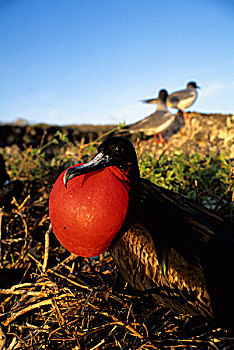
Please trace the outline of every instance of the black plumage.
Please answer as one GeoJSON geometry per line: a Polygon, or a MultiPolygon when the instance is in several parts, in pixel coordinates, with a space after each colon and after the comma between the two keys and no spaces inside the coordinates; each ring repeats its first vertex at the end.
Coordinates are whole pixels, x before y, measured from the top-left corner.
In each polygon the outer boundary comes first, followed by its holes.
{"type": "Polygon", "coordinates": [[[127,178],[129,189],[129,205],[127,215],[120,231],[112,243],[111,249],[114,260],[124,278],[134,288],[151,294],[156,303],[169,308],[175,312],[203,316],[216,321],[222,325],[231,327],[233,322],[234,302],[233,294],[234,288],[234,279],[233,275],[234,263],[234,226],[202,206],[178,194],[160,187],[147,180],[140,177],[136,155],[133,145],[127,139],[120,137],[107,138],[98,148],[99,156],[89,163],[68,169],[64,177],[65,185],[72,178],[79,175],[110,166],[115,166],[121,170],[127,178]]]}
{"type": "Polygon", "coordinates": [[[23,183],[19,180],[10,181],[10,178],[6,170],[4,158],[3,157],[1,153],[0,155],[0,207],[2,207],[9,208],[13,197],[18,198],[22,192],[23,188],[23,183]]]}

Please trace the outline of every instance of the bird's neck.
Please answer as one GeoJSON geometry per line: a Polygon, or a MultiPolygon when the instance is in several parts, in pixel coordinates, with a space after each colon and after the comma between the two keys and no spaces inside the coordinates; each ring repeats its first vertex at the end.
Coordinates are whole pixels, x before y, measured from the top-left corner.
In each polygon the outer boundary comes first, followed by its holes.
{"type": "Polygon", "coordinates": [[[190,86],[190,87],[187,88],[188,91],[197,91],[196,88],[190,86]]]}
{"type": "Polygon", "coordinates": [[[116,167],[114,166],[106,168],[109,171],[122,183],[123,183],[129,192],[131,191],[132,187],[134,187],[134,189],[138,188],[140,183],[140,175],[138,166],[136,167],[133,166],[132,163],[128,163],[130,164],[125,164],[125,166],[120,168],[121,167],[116,167]]]}
{"type": "Polygon", "coordinates": [[[167,108],[164,102],[164,101],[159,100],[157,104],[157,110],[156,108],[157,111],[162,110],[167,111],[167,108]]]}

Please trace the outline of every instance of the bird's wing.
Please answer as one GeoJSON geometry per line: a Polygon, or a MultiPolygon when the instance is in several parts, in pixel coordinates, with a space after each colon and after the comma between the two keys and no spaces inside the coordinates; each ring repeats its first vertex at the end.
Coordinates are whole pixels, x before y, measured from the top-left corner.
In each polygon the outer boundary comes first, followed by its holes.
{"type": "MultiPolygon", "coordinates": [[[[205,208],[186,198],[173,192],[160,187],[145,179],[141,179],[141,186],[140,209],[144,224],[150,232],[155,243],[156,251],[158,246],[161,251],[161,255],[164,260],[162,264],[165,264],[165,255],[170,248],[174,249],[188,261],[194,264],[204,263],[208,257],[209,262],[215,260],[215,255],[219,250],[234,253],[234,229],[233,225],[228,223],[205,208]]],[[[225,267],[225,263],[221,264],[225,267]]]]}
{"type": "Polygon", "coordinates": [[[139,126],[141,126],[145,124],[146,123],[148,123],[152,115],[149,115],[149,116],[132,124],[128,125],[129,129],[136,130],[134,129],[139,129],[139,126]]]}
{"type": "Polygon", "coordinates": [[[132,131],[146,128],[147,129],[153,127],[151,128],[156,128],[160,126],[161,124],[165,122],[169,119],[171,118],[171,114],[169,111],[159,110],[158,110],[147,117],[133,124],[129,125],[129,129],[133,130],[132,131]]]}
{"type": "Polygon", "coordinates": [[[183,90],[170,94],[167,98],[167,102],[176,107],[177,105],[180,101],[184,101],[188,99],[189,99],[194,96],[194,91],[184,90],[183,90]]]}

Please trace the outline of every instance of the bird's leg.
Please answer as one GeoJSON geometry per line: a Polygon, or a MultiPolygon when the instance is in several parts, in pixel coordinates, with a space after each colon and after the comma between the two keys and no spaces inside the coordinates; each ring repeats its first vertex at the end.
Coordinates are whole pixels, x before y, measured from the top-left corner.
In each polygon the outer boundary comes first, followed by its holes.
{"type": "Polygon", "coordinates": [[[165,144],[165,142],[161,132],[159,132],[158,135],[159,135],[159,139],[161,143],[165,144]]]}
{"type": "Polygon", "coordinates": [[[187,118],[187,116],[185,110],[182,110],[183,117],[185,122],[186,122],[187,118]]]}
{"type": "Polygon", "coordinates": [[[159,133],[154,135],[154,139],[156,143],[157,144],[161,143],[166,144],[166,143],[163,137],[161,132],[159,132],[159,133]],[[157,138],[157,134],[159,137],[159,141],[157,138]]]}
{"type": "Polygon", "coordinates": [[[155,133],[154,137],[155,143],[158,144],[159,142],[157,138],[157,135],[155,133]]]}

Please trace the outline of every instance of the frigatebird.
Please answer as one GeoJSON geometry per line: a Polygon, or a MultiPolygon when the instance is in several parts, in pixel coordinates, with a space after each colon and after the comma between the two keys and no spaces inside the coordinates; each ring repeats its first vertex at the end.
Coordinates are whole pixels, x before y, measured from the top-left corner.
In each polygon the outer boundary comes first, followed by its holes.
{"type": "Polygon", "coordinates": [[[234,301],[233,295],[234,287],[234,226],[204,207],[170,190],[160,187],[146,179],[140,177],[139,169],[135,150],[132,144],[128,139],[121,137],[112,137],[105,140],[98,148],[98,154],[89,162],[82,165],[76,165],[63,172],[55,184],[50,197],[50,217],[54,232],[59,240],[74,253],[78,255],[82,245],[96,244],[103,240],[99,233],[109,235],[107,241],[116,264],[125,280],[135,289],[151,294],[156,303],[170,309],[175,313],[197,315],[201,315],[222,325],[230,327],[233,323],[234,301]],[[121,197],[116,192],[116,182],[123,187],[123,197],[127,191],[129,200],[124,202],[127,207],[119,230],[109,233],[108,228],[119,214],[118,207],[111,211],[111,204],[116,196],[121,203],[121,197]],[[92,223],[100,210],[100,217],[92,227],[92,223]],[[104,179],[109,176],[107,189],[104,179]],[[104,223],[109,220],[107,228],[104,223]],[[95,191],[98,186],[98,196],[95,191]]]}

